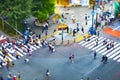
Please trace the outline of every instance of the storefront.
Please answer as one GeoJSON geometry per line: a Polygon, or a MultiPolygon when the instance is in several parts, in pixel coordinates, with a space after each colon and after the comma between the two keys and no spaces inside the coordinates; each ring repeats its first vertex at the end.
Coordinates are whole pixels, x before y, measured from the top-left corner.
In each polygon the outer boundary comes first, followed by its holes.
{"type": "Polygon", "coordinates": [[[89,0],[81,0],[80,2],[81,6],[89,6],[89,0]]]}
{"type": "Polygon", "coordinates": [[[69,0],[56,0],[55,4],[59,6],[68,6],[70,4],[69,0]]]}
{"type": "Polygon", "coordinates": [[[75,5],[88,6],[89,4],[89,0],[56,0],[56,3],[54,4],[61,6],[70,6],[75,5]]]}
{"type": "Polygon", "coordinates": [[[118,1],[114,2],[113,6],[114,8],[114,16],[117,17],[115,18],[120,17],[120,2],[116,2],[118,1]]]}

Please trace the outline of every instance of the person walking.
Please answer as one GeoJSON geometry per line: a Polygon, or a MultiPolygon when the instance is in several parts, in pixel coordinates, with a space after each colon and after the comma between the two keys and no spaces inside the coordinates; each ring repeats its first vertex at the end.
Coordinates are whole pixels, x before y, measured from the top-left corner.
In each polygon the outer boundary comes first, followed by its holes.
{"type": "Polygon", "coordinates": [[[67,33],[69,33],[69,27],[67,27],[67,33]]]}
{"type": "Polygon", "coordinates": [[[104,62],[105,58],[105,54],[104,56],[103,54],[101,62],[104,62]]]}
{"type": "Polygon", "coordinates": [[[8,71],[10,70],[9,67],[9,63],[8,64],[7,62],[6,67],[8,71]]]}
{"type": "Polygon", "coordinates": [[[97,35],[99,38],[100,34],[100,31],[97,31],[97,35]]]}
{"type": "Polygon", "coordinates": [[[46,80],[50,80],[50,74],[49,69],[47,69],[46,74],[46,80]]]}
{"type": "Polygon", "coordinates": [[[28,60],[27,56],[24,56],[24,61],[25,63],[29,63],[29,58],[28,60]]]}
{"type": "Polygon", "coordinates": [[[41,39],[41,34],[40,35],[39,33],[38,38],[41,39]]]}
{"type": "Polygon", "coordinates": [[[0,75],[0,80],[4,80],[5,79],[1,76],[0,75]]]}
{"type": "Polygon", "coordinates": [[[105,56],[104,63],[107,63],[108,58],[109,57],[105,56]]]}
{"type": "Polygon", "coordinates": [[[87,18],[88,18],[87,14],[85,14],[85,25],[87,25],[87,18]]]}
{"type": "Polygon", "coordinates": [[[87,21],[87,17],[88,17],[86,13],[85,15],[85,21],[87,21]]]}
{"type": "Polygon", "coordinates": [[[96,59],[97,54],[95,50],[94,55],[94,59],[96,59]]]}
{"type": "Polygon", "coordinates": [[[46,38],[47,38],[48,32],[47,30],[45,33],[46,38]]]}
{"type": "Polygon", "coordinates": [[[72,23],[75,23],[75,16],[73,14],[71,15],[72,23]]]}
{"type": "Polygon", "coordinates": [[[72,54],[70,52],[69,59],[71,61],[72,54]]]}
{"type": "Polygon", "coordinates": [[[95,40],[95,46],[98,46],[98,40],[95,40]]]}
{"type": "Polygon", "coordinates": [[[75,36],[76,30],[74,28],[73,32],[73,36],[75,36]]]}
{"type": "Polygon", "coordinates": [[[100,80],[99,76],[98,78],[97,76],[96,80],[100,80]]]}
{"type": "Polygon", "coordinates": [[[21,76],[21,72],[18,72],[17,80],[22,80],[21,76]]]}
{"type": "Polygon", "coordinates": [[[80,80],[84,80],[82,77],[80,80]]]}
{"type": "Polygon", "coordinates": [[[84,32],[84,28],[82,26],[81,30],[83,34],[84,32]]]}
{"type": "Polygon", "coordinates": [[[17,77],[14,75],[12,79],[13,80],[17,80],[17,77]]]}
{"type": "Polygon", "coordinates": [[[5,80],[12,80],[13,77],[12,74],[8,74],[7,79],[5,80]]]}
{"type": "Polygon", "coordinates": [[[74,63],[74,57],[75,57],[73,53],[71,57],[71,62],[74,63]]]}
{"type": "Polygon", "coordinates": [[[43,25],[42,30],[42,34],[44,32],[45,28],[46,25],[43,25]]]}
{"type": "Polygon", "coordinates": [[[89,78],[88,76],[86,80],[90,80],[90,76],[89,78]]]}

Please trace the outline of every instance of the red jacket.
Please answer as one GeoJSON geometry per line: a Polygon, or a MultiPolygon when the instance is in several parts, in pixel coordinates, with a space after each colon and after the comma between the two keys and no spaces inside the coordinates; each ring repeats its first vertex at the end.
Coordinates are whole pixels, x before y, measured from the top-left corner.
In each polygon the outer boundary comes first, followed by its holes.
{"type": "Polygon", "coordinates": [[[15,78],[14,76],[12,80],[17,80],[16,76],[15,78]]]}

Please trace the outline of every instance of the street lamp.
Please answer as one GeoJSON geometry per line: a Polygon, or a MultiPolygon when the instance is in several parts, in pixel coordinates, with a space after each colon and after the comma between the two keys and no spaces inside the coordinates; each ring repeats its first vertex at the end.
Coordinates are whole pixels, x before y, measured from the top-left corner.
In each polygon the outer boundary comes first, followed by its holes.
{"type": "Polygon", "coordinates": [[[62,25],[62,44],[63,42],[63,36],[64,30],[63,29],[64,25],[62,25]]]}
{"type": "Polygon", "coordinates": [[[96,33],[96,29],[94,27],[94,13],[95,15],[94,8],[95,6],[93,4],[93,8],[91,13],[92,17],[92,25],[89,29],[90,34],[93,35],[96,33]]]}
{"type": "Polygon", "coordinates": [[[17,30],[18,32],[17,23],[17,16],[16,15],[14,16],[15,22],[15,26],[16,30],[15,28],[16,34],[16,35],[18,34],[17,30]]]}
{"type": "Polygon", "coordinates": [[[1,19],[2,19],[2,23],[3,31],[5,30],[4,25],[4,23],[7,18],[7,16],[2,16],[1,19]]]}
{"type": "Polygon", "coordinates": [[[92,26],[93,28],[94,20],[94,5],[93,7],[91,15],[92,13],[92,26]]]}
{"type": "Polygon", "coordinates": [[[97,20],[98,18],[98,10],[97,8],[96,15],[96,22],[95,27],[97,30],[98,24],[97,20]]]}
{"type": "Polygon", "coordinates": [[[18,31],[17,26],[17,18],[15,22],[16,32],[16,36],[18,34],[17,31],[18,31]]]}

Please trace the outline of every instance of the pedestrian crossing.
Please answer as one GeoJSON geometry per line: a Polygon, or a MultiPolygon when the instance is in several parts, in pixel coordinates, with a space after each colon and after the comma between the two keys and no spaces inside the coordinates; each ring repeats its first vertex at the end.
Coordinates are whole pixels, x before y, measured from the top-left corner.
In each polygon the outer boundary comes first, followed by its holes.
{"type": "MultiPolygon", "coordinates": [[[[8,48],[6,48],[7,54],[8,56],[7,57],[9,60],[11,62],[17,59],[13,54],[12,56],[13,51],[8,48]]],[[[14,44],[14,48],[17,50],[15,50],[20,57],[24,57],[23,56],[28,54],[28,53],[23,51],[22,49],[15,45],[14,44]]],[[[40,48],[40,46],[34,45],[30,45],[31,51],[34,51],[40,48]]],[[[6,56],[4,59],[4,53],[3,55],[2,51],[0,51],[0,58],[2,61],[6,61],[6,56]]],[[[26,47],[28,46],[24,45],[25,48],[28,48],[26,47]]]]}
{"type": "Polygon", "coordinates": [[[88,42],[88,40],[84,40],[78,43],[80,45],[92,50],[97,52],[99,54],[105,55],[109,58],[114,60],[118,62],[120,62],[120,43],[116,42],[114,42],[114,47],[111,48],[107,50],[107,46],[106,48],[107,44],[103,45],[103,41],[106,40],[108,44],[109,43],[112,41],[114,41],[109,39],[108,39],[101,36],[99,36],[99,37],[94,35],[90,37],[89,40],[88,42]],[[95,45],[95,41],[98,40],[98,45],[95,45]]]}

